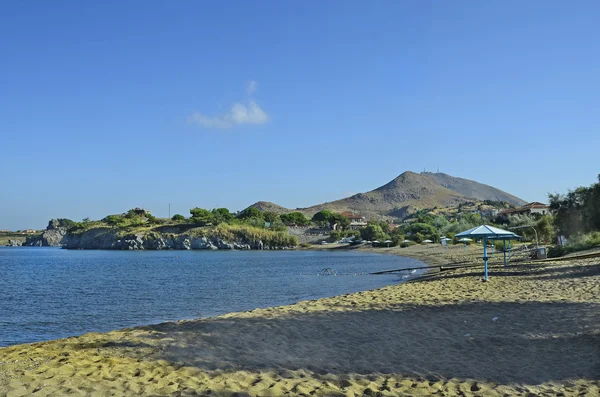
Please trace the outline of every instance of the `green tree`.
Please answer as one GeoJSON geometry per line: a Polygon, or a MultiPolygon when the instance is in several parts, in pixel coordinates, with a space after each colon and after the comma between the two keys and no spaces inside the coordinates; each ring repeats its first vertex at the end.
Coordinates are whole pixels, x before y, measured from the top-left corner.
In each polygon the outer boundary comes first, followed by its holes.
{"type": "Polygon", "coordinates": [[[213,209],[211,212],[214,218],[214,224],[217,225],[221,223],[230,223],[234,218],[234,217],[227,208],[216,208],[218,209],[213,209]]]}
{"type": "Polygon", "coordinates": [[[280,217],[283,223],[287,225],[291,225],[294,224],[300,226],[304,226],[309,224],[309,221],[302,213],[298,212],[291,212],[293,213],[283,214],[280,217]]]}
{"type": "Polygon", "coordinates": [[[178,222],[182,222],[185,221],[185,217],[183,215],[179,214],[175,214],[171,219],[174,221],[178,222]]]}
{"type": "Polygon", "coordinates": [[[550,215],[545,215],[540,218],[540,220],[536,223],[535,227],[539,236],[540,240],[550,242],[554,241],[556,236],[556,232],[553,223],[553,217],[550,215]]]}
{"type": "Polygon", "coordinates": [[[438,234],[438,233],[437,229],[433,226],[428,224],[422,223],[413,223],[409,225],[408,225],[406,229],[406,231],[407,231],[413,234],[420,233],[425,236],[433,236],[438,234]]]}
{"type": "Polygon", "coordinates": [[[372,241],[377,240],[381,242],[387,240],[387,237],[380,226],[376,224],[371,224],[361,229],[360,230],[360,234],[362,239],[372,241]]]}
{"type": "Polygon", "coordinates": [[[266,211],[264,212],[263,213],[263,217],[265,221],[265,222],[269,222],[272,223],[280,219],[280,217],[277,213],[270,211],[266,211]]]}
{"type": "Polygon", "coordinates": [[[214,223],[214,215],[208,210],[196,207],[190,210],[191,218],[193,222],[202,226],[214,223]]]}
{"type": "Polygon", "coordinates": [[[600,230],[600,174],[597,178],[599,182],[588,187],[579,187],[573,191],[569,191],[566,195],[558,194],[549,194],[550,208],[554,216],[554,223],[560,234],[569,237],[574,234],[591,232],[600,230]]]}
{"type": "Polygon", "coordinates": [[[246,220],[252,218],[258,218],[263,219],[263,214],[261,211],[254,207],[248,207],[240,213],[237,217],[242,220],[246,220]]]}
{"type": "Polygon", "coordinates": [[[318,212],[312,217],[312,222],[325,222],[329,223],[331,218],[333,214],[331,211],[327,210],[322,210],[318,212]]]}
{"type": "Polygon", "coordinates": [[[350,220],[341,214],[333,213],[330,218],[329,222],[331,226],[335,225],[345,231],[350,224],[350,220]]]}
{"type": "Polygon", "coordinates": [[[339,241],[342,237],[342,233],[341,231],[333,230],[330,233],[330,239],[335,242],[339,241]]]}
{"type": "Polygon", "coordinates": [[[424,239],[425,241],[425,236],[421,233],[418,232],[413,235],[409,236],[411,237],[409,238],[417,243],[421,243],[424,239]]]}

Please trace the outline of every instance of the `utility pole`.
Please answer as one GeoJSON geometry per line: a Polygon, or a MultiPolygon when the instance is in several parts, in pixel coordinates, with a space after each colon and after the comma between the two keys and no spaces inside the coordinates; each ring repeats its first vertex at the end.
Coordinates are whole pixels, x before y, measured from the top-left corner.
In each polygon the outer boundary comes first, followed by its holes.
{"type": "Polygon", "coordinates": [[[169,218],[171,218],[171,214],[170,216],[171,210],[171,203],[169,203],[168,208],[169,208],[168,212],[169,214],[169,218]]]}

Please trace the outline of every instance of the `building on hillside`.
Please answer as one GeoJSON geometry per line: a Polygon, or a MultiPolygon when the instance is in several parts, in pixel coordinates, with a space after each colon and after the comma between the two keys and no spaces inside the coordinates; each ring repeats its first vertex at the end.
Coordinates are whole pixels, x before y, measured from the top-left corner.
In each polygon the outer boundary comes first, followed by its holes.
{"type": "Polygon", "coordinates": [[[498,216],[508,219],[508,216],[513,215],[531,215],[536,214],[541,215],[545,215],[550,213],[548,205],[538,202],[532,202],[520,207],[512,209],[506,209],[498,213],[498,216]]]}
{"type": "Polygon", "coordinates": [[[350,225],[348,226],[352,229],[358,229],[367,226],[367,221],[365,217],[363,216],[350,211],[346,211],[339,214],[350,220],[350,225]]]}
{"type": "Polygon", "coordinates": [[[10,231],[11,230],[5,229],[0,229],[0,233],[9,233],[10,231]]]}
{"type": "Polygon", "coordinates": [[[484,209],[479,212],[482,217],[494,218],[499,215],[499,210],[495,208],[492,208],[488,209],[484,209]]]}

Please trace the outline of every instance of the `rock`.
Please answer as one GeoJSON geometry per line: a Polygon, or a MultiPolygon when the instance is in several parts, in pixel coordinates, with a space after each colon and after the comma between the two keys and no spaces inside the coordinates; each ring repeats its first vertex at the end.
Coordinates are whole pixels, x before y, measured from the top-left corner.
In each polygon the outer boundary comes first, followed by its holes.
{"type": "Polygon", "coordinates": [[[15,240],[9,239],[7,243],[7,246],[11,247],[15,247],[22,246],[23,244],[23,242],[19,240],[15,240]]]}
{"type": "Polygon", "coordinates": [[[230,243],[220,239],[215,239],[213,243],[218,249],[225,249],[230,250],[234,249],[234,248],[233,244],[230,243]]]}
{"type": "Polygon", "coordinates": [[[191,249],[197,250],[208,249],[210,245],[212,245],[209,240],[205,237],[201,237],[197,238],[193,238],[191,241],[191,249]]]}
{"type": "Polygon", "coordinates": [[[28,239],[28,245],[60,245],[68,249],[106,249],[129,250],[165,250],[169,249],[180,250],[215,250],[219,249],[226,250],[274,249],[284,249],[288,247],[266,246],[261,240],[247,241],[238,240],[228,241],[219,238],[201,237],[194,237],[187,233],[183,234],[176,228],[165,229],[157,228],[149,232],[132,233],[123,236],[121,230],[109,227],[102,227],[70,232],[66,232],[66,229],[51,221],[51,229],[45,231],[42,235],[35,238],[28,239]]]}
{"type": "Polygon", "coordinates": [[[239,250],[250,250],[251,248],[249,244],[240,243],[234,242],[233,245],[234,249],[239,250]]]}
{"type": "Polygon", "coordinates": [[[51,246],[58,247],[66,245],[65,237],[67,234],[67,225],[62,222],[56,219],[52,219],[49,223],[47,229],[45,230],[39,235],[31,237],[27,237],[25,243],[22,245],[31,246],[51,246]]]}
{"type": "Polygon", "coordinates": [[[63,246],[63,239],[67,232],[66,228],[57,228],[55,229],[47,230],[42,233],[42,246],[63,246]]]}

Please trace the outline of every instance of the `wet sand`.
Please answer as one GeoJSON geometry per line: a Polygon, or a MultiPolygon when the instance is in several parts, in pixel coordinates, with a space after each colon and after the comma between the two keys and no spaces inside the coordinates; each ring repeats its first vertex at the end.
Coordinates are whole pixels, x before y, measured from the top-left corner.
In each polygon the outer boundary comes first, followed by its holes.
{"type": "MultiPolygon", "coordinates": [[[[481,268],[457,270],[417,282],[397,285],[376,290],[205,319],[162,324],[0,349],[0,396],[98,395],[323,396],[513,396],[600,396],[600,258],[591,259],[491,267],[489,283],[481,282],[481,268]]],[[[461,256],[477,258],[477,249],[461,253],[462,248],[416,247],[445,262],[461,256]]],[[[428,260],[427,254],[399,251],[428,260]]]]}

